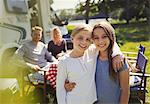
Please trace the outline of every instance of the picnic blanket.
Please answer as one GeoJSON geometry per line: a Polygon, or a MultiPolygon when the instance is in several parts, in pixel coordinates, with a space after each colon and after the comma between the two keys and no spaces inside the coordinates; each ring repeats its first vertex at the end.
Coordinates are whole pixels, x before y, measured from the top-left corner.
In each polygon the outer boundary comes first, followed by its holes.
{"type": "Polygon", "coordinates": [[[25,80],[31,81],[33,84],[44,83],[44,70],[46,73],[45,72],[46,76],[45,77],[47,81],[46,82],[46,83],[51,85],[55,90],[56,88],[56,83],[57,69],[57,64],[59,63],[55,62],[53,62],[49,64],[42,68],[40,71],[33,73],[28,74],[26,78],[25,76],[25,80]]]}
{"type": "Polygon", "coordinates": [[[51,86],[55,89],[56,89],[56,83],[57,69],[57,64],[56,63],[52,63],[49,68],[49,69],[46,73],[46,78],[50,83],[51,86]]]}

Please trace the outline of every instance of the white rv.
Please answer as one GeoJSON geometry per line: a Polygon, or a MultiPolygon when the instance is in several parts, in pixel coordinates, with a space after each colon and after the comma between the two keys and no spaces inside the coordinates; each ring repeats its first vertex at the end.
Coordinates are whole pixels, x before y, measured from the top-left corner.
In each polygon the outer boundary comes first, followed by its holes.
{"type": "Polygon", "coordinates": [[[27,40],[31,39],[31,27],[37,25],[43,27],[43,40],[44,42],[48,42],[50,40],[49,33],[47,33],[51,27],[52,23],[50,19],[50,15],[51,11],[50,10],[50,6],[53,2],[53,0],[0,0],[0,74],[2,70],[6,70],[7,66],[10,66],[9,61],[9,60],[21,43],[27,40]]]}

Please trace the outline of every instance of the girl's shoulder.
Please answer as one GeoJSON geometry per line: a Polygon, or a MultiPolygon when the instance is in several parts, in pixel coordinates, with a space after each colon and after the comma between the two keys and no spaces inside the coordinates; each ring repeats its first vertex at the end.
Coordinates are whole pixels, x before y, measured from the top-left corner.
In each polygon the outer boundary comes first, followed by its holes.
{"type": "Polygon", "coordinates": [[[92,43],[86,51],[86,55],[87,54],[91,56],[91,55],[94,56],[92,55],[97,55],[98,53],[97,49],[96,51],[96,46],[93,44],[92,43]]]}
{"type": "Polygon", "coordinates": [[[69,61],[70,56],[68,55],[70,54],[65,54],[65,55],[59,58],[59,62],[64,62],[69,61]]]}
{"type": "Polygon", "coordinates": [[[119,69],[119,72],[126,71],[124,70],[129,70],[129,65],[126,59],[124,62],[124,63],[123,67],[119,69]]]}
{"type": "Polygon", "coordinates": [[[96,46],[93,44],[91,44],[87,50],[90,52],[96,52],[96,46]]]}

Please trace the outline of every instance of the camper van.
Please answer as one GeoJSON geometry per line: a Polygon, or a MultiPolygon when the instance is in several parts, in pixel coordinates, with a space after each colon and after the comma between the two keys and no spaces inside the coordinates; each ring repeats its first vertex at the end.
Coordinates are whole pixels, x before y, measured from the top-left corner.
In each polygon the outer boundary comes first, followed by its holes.
{"type": "Polygon", "coordinates": [[[0,72],[3,70],[7,69],[7,66],[9,66],[9,60],[19,46],[24,42],[31,39],[31,27],[35,26],[36,25],[43,27],[43,36],[42,41],[46,43],[50,40],[50,37],[48,32],[52,26],[52,22],[50,18],[51,10],[50,12],[50,7],[53,2],[53,0],[0,0],[0,72]]]}

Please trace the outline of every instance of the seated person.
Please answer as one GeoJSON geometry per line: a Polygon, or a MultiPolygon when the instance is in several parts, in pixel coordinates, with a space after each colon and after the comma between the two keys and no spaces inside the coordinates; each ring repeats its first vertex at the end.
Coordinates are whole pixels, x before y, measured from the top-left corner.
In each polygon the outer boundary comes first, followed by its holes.
{"type": "Polygon", "coordinates": [[[42,28],[38,26],[36,26],[32,28],[32,32],[31,34],[32,40],[24,44],[16,51],[14,56],[18,58],[17,59],[25,61],[25,64],[31,68],[32,69],[34,70],[31,70],[36,72],[40,70],[44,67],[49,65],[49,62],[52,62],[57,60],[48,52],[46,46],[45,48],[45,44],[40,41],[42,37],[42,28]]]}
{"type": "Polygon", "coordinates": [[[67,46],[66,42],[62,37],[60,29],[58,27],[54,27],[52,30],[52,39],[48,44],[48,51],[52,53],[52,55],[56,58],[58,58],[64,55],[64,52],[68,51],[67,50],[67,46]]]}

